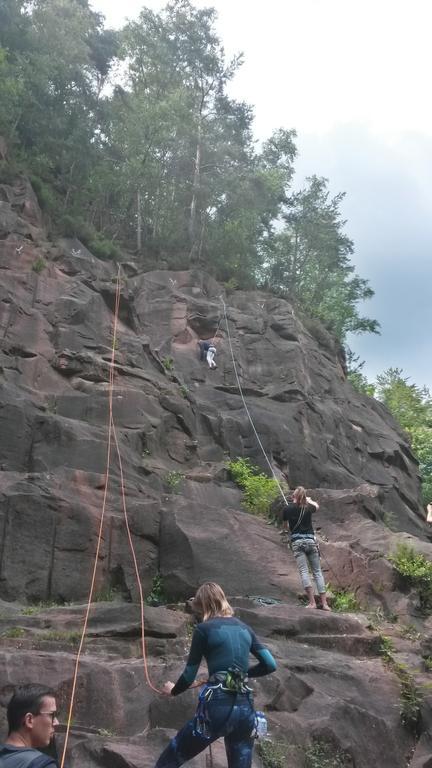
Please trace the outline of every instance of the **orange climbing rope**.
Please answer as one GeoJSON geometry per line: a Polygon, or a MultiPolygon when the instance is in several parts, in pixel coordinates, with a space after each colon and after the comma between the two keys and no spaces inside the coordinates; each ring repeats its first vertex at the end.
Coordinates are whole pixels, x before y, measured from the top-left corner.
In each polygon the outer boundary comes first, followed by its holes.
{"type": "Polygon", "coordinates": [[[68,745],[74,707],[79,667],[93,598],[98,560],[102,539],[103,528],[105,516],[111,464],[112,436],[115,444],[119,463],[123,509],[126,527],[136,575],[140,599],[141,621],[141,634],[144,669],[146,681],[150,688],[158,693],[165,693],[153,685],[149,677],[145,641],[144,608],[144,600],[136,556],[134,548],[127,515],[126,498],[122,463],[113,415],[113,399],[115,364],[115,356],[120,298],[120,266],[117,277],[111,356],[109,378],[109,411],[107,453],[103,501],[90,588],[85,613],[81,637],[76,657],[64,744],[60,767],[63,768],[68,745]]]}
{"type": "Polygon", "coordinates": [[[141,639],[142,652],[145,678],[148,685],[152,690],[158,693],[165,693],[153,685],[148,672],[148,668],[145,641],[144,599],[136,555],[131,534],[127,512],[126,497],[122,460],[114,421],[112,417],[111,422],[113,435],[119,463],[121,493],[124,518],[129,544],[133,561],[139,594],[140,602],[141,639]]]}

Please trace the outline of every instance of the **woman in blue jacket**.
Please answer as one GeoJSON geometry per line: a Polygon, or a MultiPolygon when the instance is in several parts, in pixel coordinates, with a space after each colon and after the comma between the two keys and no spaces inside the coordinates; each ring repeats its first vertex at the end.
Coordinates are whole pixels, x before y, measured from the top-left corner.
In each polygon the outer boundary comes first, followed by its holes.
{"type": "Polygon", "coordinates": [[[224,736],[229,768],[251,768],[254,739],[252,735],[255,724],[255,714],[252,697],[252,691],[247,684],[248,678],[263,676],[275,671],[276,663],[272,655],[258,640],[252,629],[235,617],[222,589],[218,584],[209,582],[202,585],[198,590],[193,601],[193,609],[202,619],[194,631],[186,667],[175,685],[170,682],[165,683],[164,692],[175,696],[186,690],[195,680],[201,660],[205,658],[208,668],[208,680],[201,691],[196,715],[175,736],[157,761],[156,768],[177,768],[198,754],[219,737],[224,736]],[[249,654],[257,658],[257,663],[249,667],[249,654]]]}

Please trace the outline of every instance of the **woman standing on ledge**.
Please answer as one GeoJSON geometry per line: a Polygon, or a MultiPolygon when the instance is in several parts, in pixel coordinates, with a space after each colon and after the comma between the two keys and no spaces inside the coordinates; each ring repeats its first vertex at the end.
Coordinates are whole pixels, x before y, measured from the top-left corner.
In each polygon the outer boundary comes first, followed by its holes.
{"type": "Polygon", "coordinates": [[[208,582],[199,587],[192,604],[194,612],[203,620],[196,627],[193,634],[190,651],[185,669],[175,685],[170,682],[165,683],[164,692],[175,696],[186,690],[195,679],[203,656],[208,664],[208,680],[201,691],[196,715],[175,736],[157,761],[156,768],[177,768],[201,752],[219,737],[224,736],[228,768],[251,768],[254,739],[252,735],[255,725],[255,711],[253,706],[252,691],[247,684],[248,677],[256,677],[269,674],[276,670],[276,663],[271,654],[258,640],[252,629],[235,617],[222,589],[218,584],[208,582]],[[249,653],[259,661],[249,667],[249,653]]]}
{"type": "Polygon", "coordinates": [[[283,512],[284,525],[281,533],[287,532],[287,523],[289,524],[291,539],[291,548],[296,559],[304,589],[308,598],[308,608],[316,608],[314,593],[309,572],[310,565],[320,598],[321,606],[326,612],[331,610],[327,602],[325,583],[321,568],[319,551],[312,522],[312,514],[320,509],[318,503],[307,497],[305,489],[300,486],[295,489],[293,496],[293,501],[288,503],[283,512]]]}

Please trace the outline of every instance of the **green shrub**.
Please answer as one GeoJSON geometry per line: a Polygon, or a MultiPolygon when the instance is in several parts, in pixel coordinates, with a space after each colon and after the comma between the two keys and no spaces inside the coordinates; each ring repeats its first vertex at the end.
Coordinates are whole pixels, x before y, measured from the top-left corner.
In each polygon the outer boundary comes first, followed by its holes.
{"type": "Polygon", "coordinates": [[[165,481],[168,485],[171,491],[175,493],[179,490],[179,487],[185,476],[181,472],[175,471],[170,471],[165,477],[165,481]]]}
{"type": "Polygon", "coordinates": [[[428,672],[432,672],[432,656],[427,656],[423,658],[425,669],[428,672]]]}
{"type": "Polygon", "coordinates": [[[32,265],[32,269],[35,273],[39,274],[45,269],[47,265],[45,260],[40,256],[35,259],[35,260],[32,265]]]}
{"type": "Polygon", "coordinates": [[[168,371],[172,371],[174,366],[174,361],[172,357],[168,356],[167,356],[163,358],[162,363],[163,367],[168,371]]]}
{"type": "Polygon", "coordinates": [[[42,211],[52,211],[56,209],[56,196],[51,186],[45,182],[38,176],[32,175],[30,179],[31,184],[37,198],[40,207],[42,211]]]}
{"type": "Polygon", "coordinates": [[[345,768],[352,765],[352,761],[344,752],[329,744],[322,741],[316,741],[305,749],[305,768],[345,768]]]}
{"type": "Polygon", "coordinates": [[[420,723],[421,711],[422,693],[416,685],[412,676],[403,664],[395,664],[394,669],[399,679],[400,687],[400,704],[399,708],[401,721],[404,726],[417,733],[420,723]]]}
{"type": "Polygon", "coordinates": [[[100,259],[113,260],[117,259],[121,257],[121,252],[118,246],[99,232],[97,232],[94,238],[87,242],[86,244],[91,253],[100,259]]]}
{"type": "Polygon", "coordinates": [[[234,277],[231,277],[230,279],[225,282],[223,284],[227,294],[229,295],[233,293],[235,291],[239,289],[239,284],[238,280],[234,277]]]}
{"type": "Polygon", "coordinates": [[[397,547],[395,552],[391,554],[388,559],[403,579],[410,585],[416,588],[419,599],[420,608],[423,612],[428,613],[432,611],[432,563],[423,555],[416,552],[414,548],[409,545],[401,542],[397,547]]]}
{"type": "Polygon", "coordinates": [[[94,226],[80,217],[67,214],[61,218],[60,225],[59,224],[62,234],[66,237],[74,238],[75,237],[81,240],[86,245],[94,239],[96,235],[96,230],[94,226]]]}
{"type": "Polygon", "coordinates": [[[404,665],[395,662],[394,657],[395,648],[391,639],[385,636],[381,636],[380,652],[384,659],[395,673],[399,680],[400,691],[399,708],[401,721],[404,726],[417,733],[420,723],[422,694],[420,690],[416,685],[413,677],[404,665]]]}
{"type": "Polygon", "coordinates": [[[330,590],[332,594],[331,606],[334,611],[341,612],[357,612],[361,610],[361,606],[354,593],[344,589],[339,591],[330,586],[330,590]]]}
{"type": "Polygon", "coordinates": [[[14,166],[10,163],[8,161],[0,160],[0,183],[8,185],[12,185],[16,180],[17,175],[19,174],[18,168],[14,166]]]}
{"type": "Polygon", "coordinates": [[[158,572],[153,578],[151,591],[147,597],[145,601],[147,605],[154,605],[156,606],[167,603],[167,598],[164,589],[162,575],[158,572]]]}
{"type": "Polygon", "coordinates": [[[61,219],[60,228],[63,235],[67,237],[77,237],[87,247],[92,254],[102,259],[117,259],[121,257],[121,252],[118,246],[114,243],[102,233],[97,231],[94,226],[81,217],[67,214],[61,219]]]}
{"type": "Polygon", "coordinates": [[[274,478],[268,476],[261,472],[258,467],[252,465],[248,459],[238,458],[227,463],[227,467],[231,476],[234,481],[243,491],[243,503],[247,510],[253,514],[266,516],[269,515],[271,504],[276,499],[280,492],[278,484],[274,478]]]}
{"type": "Polygon", "coordinates": [[[393,653],[395,652],[395,648],[392,640],[388,636],[382,635],[380,637],[380,647],[379,651],[384,660],[388,662],[393,662],[393,653]]]}

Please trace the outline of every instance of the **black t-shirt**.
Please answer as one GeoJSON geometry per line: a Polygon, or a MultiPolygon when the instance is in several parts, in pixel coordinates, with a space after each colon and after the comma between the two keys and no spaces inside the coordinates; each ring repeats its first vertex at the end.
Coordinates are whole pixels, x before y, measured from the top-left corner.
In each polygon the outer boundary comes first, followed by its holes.
{"type": "Polygon", "coordinates": [[[316,510],[316,506],[307,503],[305,507],[298,505],[293,502],[289,502],[285,507],[283,511],[283,519],[288,522],[291,534],[295,537],[297,535],[306,536],[304,535],[314,536],[314,531],[312,521],[312,515],[316,510]],[[305,510],[300,523],[299,522],[301,515],[303,509],[305,510]]]}

